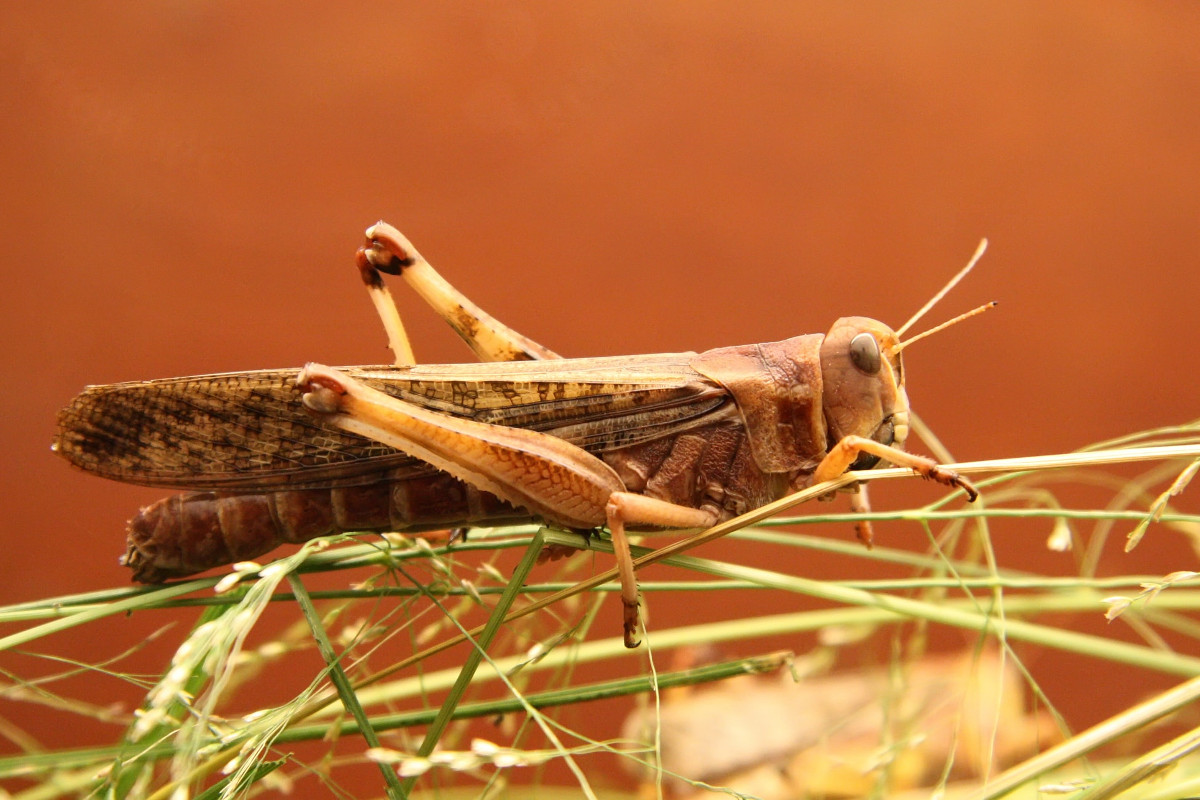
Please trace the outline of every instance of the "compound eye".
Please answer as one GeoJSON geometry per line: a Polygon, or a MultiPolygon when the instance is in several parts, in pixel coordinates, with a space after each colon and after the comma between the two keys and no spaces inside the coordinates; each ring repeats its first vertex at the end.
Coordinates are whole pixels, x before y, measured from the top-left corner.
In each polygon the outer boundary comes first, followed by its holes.
{"type": "Polygon", "coordinates": [[[849,347],[851,360],[858,369],[869,375],[879,373],[881,366],[881,355],[878,343],[870,333],[864,332],[855,336],[851,341],[849,347]]]}

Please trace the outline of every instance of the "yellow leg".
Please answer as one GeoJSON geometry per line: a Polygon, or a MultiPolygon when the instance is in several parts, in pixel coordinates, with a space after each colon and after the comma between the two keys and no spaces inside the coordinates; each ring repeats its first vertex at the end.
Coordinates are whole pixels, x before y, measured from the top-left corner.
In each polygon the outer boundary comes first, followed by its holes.
{"type": "MultiPolygon", "coordinates": [[[[859,483],[857,490],[851,497],[851,510],[855,513],[867,513],[871,511],[868,494],[868,486],[864,483],[859,483]]],[[[874,535],[870,520],[860,520],[855,523],[856,536],[869,549],[873,547],[874,535]]]]}
{"type": "Polygon", "coordinates": [[[834,446],[814,471],[811,482],[815,484],[838,477],[854,462],[860,453],[865,452],[881,457],[898,466],[909,467],[925,478],[947,485],[960,487],[972,502],[977,498],[978,492],[968,480],[952,470],[947,470],[931,459],[909,453],[867,438],[852,435],[845,437],[834,446]]]}
{"type": "Polygon", "coordinates": [[[399,275],[441,316],[446,320],[479,358],[484,362],[560,358],[557,354],[500,322],[471,301],[438,274],[399,230],[384,222],[379,222],[366,230],[367,243],[356,253],[356,260],[389,336],[389,341],[399,365],[414,363],[395,305],[384,284],[380,272],[399,275]]]}
{"type": "Polygon", "coordinates": [[[342,372],[310,363],[296,380],[305,406],[317,416],[338,427],[395,448],[423,460],[465,482],[558,525],[574,529],[591,529],[607,523],[612,533],[622,590],[626,646],[637,647],[638,593],[626,531],[626,524],[670,528],[706,528],[717,522],[714,512],[682,506],[629,492],[611,467],[585,450],[548,434],[454,417],[411,404],[364,385],[342,372]]]}
{"type": "Polygon", "coordinates": [[[717,516],[712,512],[678,505],[641,495],[623,491],[611,494],[606,507],[607,524],[612,534],[613,548],[619,575],[623,608],[624,639],[626,647],[635,649],[639,644],[639,592],[626,531],[626,523],[668,528],[709,528],[717,522],[717,516]]]}

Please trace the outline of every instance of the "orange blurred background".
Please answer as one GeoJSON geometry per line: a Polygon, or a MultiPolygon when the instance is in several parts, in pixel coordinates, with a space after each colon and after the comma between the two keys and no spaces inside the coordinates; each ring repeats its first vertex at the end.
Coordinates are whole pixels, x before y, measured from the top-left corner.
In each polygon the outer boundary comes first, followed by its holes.
{"type": "MultiPolygon", "coordinates": [[[[228,4],[0,4],[4,238],[2,471],[5,500],[0,603],[126,585],[118,563],[125,519],[160,492],[106,482],[75,471],[48,451],[57,409],[86,384],[254,368],[388,362],[385,340],[351,264],[364,227],[381,217],[397,225],[448,278],[500,319],[567,356],[696,350],[825,331],[836,317],[861,313],[899,326],[965,262],[983,235],[992,245],[981,266],[925,323],[995,298],[1000,309],[919,344],[906,354],[910,396],[916,409],[960,460],[1051,453],[1200,416],[1196,321],[1200,281],[1200,5],[1192,3],[814,4],[772,3],[624,4],[578,0],[571,3],[228,4]]],[[[470,354],[417,300],[397,291],[420,361],[464,361],[470,354]]],[[[1160,573],[1196,567],[1193,554],[1164,532],[1127,557],[1112,549],[1112,571],[1160,573]]],[[[8,704],[0,711],[47,746],[85,745],[99,736],[32,705],[8,704]]],[[[99,642],[60,636],[57,653],[96,660],[119,652],[168,617],[112,622],[99,642]]],[[[1103,718],[1091,672],[1046,673],[1077,726],[1103,718]]],[[[1043,531],[1002,543],[1004,564],[1071,574],[1070,556],[1046,554],[1043,531]]],[[[658,625],[679,624],[696,600],[654,600],[658,625]]],[[[892,486],[876,495],[877,508],[900,507],[906,490],[892,486]]],[[[754,596],[764,613],[796,600],[765,592],[754,596]]],[[[175,628],[159,653],[170,653],[184,628],[175,628]]],[[[700,554],[737,559],[737,550],[716,548],[700,554]]]]}

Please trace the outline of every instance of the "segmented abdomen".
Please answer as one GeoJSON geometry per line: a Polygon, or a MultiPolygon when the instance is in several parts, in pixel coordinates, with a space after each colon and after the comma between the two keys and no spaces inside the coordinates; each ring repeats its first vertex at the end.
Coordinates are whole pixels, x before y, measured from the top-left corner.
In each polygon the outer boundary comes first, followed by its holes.
{"type": "Polygon", "coordinates": [[[133,570],[133,580],[145,583],[158,583],[225,564],[256,558],[283,543],[297,543],[336,532],[377,531],[416,531],[480,524],[511,524],[530,520],[530,516],[493,496],[477,490],[443,473],[401,480],[386,480],[362,486],[249,494],[194,492],[171,496],[145,507],[129,522],[126,553],[121,562],[133,570]]]}

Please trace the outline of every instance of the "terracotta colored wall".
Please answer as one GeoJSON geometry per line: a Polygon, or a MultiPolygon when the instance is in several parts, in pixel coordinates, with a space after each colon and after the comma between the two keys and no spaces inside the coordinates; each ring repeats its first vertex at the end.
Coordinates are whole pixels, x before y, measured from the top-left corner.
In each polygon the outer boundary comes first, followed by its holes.
{"type": "MultiPolygon", "coordinates": [[[[383,338],[349,261],[364,226],[382,216],[400,226],[435,264],[489,310],[566,355],[701,349],[823,330],[840,314],[867,314],[899,325],[958,268],[985,234],[993,243],[981,269],[931,317],[936,320],[994,297],[1001,309],[912,349],[907,359],[913,404],[962,459],[1054,452],[1198,416],[1196,311],[1200,284],[1200,5],[1186,3],[802,4],[756,2],[631,5],[589,1],[560,4],[395,3],[377,8],[255,4],[218,11],[205,4],[0,5],[0,163],[3,169],[2,468],[0,603],[125,584],[117,561],[124,519],[158,494],[79,475],[48,452],[56,409],[85,384],[260,367],[386,361],[383,338]]],[[[467,352],[409,297],[403,302],[422,361],[461,361],[467,352]]],[[[1113,569],[1162,573],[1195,565],[1178,543],[1150,543],[1113,569]]],[[[18,719],[47,744],[82,743],[48,716],[18,719]]],[[[1039,539],[1005,542],[1007,563],[1047,562],[1039,539]]],[[[69,640],[60,652],[94,658],[112,644],[69,640]]],[[[664,600],[656,609],[665,625],[675,608],[664,600]]]]}

